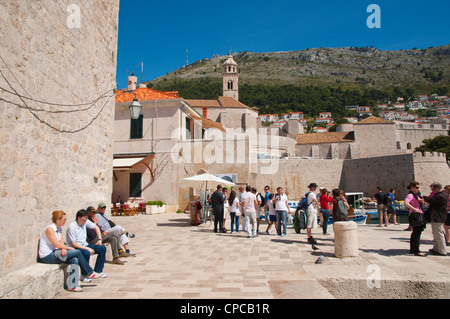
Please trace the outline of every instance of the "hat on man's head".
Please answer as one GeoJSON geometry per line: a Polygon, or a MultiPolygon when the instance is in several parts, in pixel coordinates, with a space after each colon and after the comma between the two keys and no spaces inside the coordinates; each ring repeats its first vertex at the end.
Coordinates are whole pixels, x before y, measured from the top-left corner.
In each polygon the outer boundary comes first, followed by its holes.
{"type": "Polygon", "coordinates": [[[319,186],[315,183],[311,183],[308,187],[308,188],[317,187],[319,186]]]}
{"type": "Polygon", "coordinates": [[[87,209],[88,212],[96,212],[97,211],[93,206],[89,206],[87,209]]]}
{"type": "Polygon", "coordinates": [[[99,209],[100,208],[105,208],[106,207],[105,203],[101,202],[98,204],[99,209]]]}

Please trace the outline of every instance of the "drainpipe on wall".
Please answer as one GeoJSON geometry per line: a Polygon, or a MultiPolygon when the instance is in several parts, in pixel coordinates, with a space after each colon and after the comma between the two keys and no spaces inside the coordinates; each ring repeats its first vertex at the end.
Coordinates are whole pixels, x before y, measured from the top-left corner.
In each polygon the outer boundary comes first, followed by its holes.
{"type": "Polygon", "coordinates": [[[183,112],[186,107],[186,106],[182,101],[182,106],[180,108],[180,142],[182,139],[182,126],[183,120],[182,122],[183,116],[183,112]]]}

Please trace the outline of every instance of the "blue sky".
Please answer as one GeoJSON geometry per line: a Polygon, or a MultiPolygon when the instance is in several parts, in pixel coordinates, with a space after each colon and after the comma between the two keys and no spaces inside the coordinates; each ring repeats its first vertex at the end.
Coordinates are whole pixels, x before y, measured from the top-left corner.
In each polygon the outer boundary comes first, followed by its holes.
{"type": "Polygon", "coordinates": [[[331,0],[277,0],[205,1],[201,0],[182,1],[120,0],[117,75],[116,79],[119,89],[127,87],[128,71],[135,72],[139,82],[141,75],[141,61],[144,65],[143,81],[148,81],[164,75],[186,64],[186,49],[189,53],[189,63],[206,58],[210,58],[215,54],[224,55],[230,52],[250,51],[255,52],[292,51],[321,47],[373,46],[381,50],[417,49],[450,44],[450,28],[448,22],[448,14],[450,10],[450,1],[446,0],[347,0],[343,1],[331,0]],[[367,7],[371,4],[377,4],[380,9],[381,28],[368,28],[367,19],[373,12],[367,12],[367,7]]]}

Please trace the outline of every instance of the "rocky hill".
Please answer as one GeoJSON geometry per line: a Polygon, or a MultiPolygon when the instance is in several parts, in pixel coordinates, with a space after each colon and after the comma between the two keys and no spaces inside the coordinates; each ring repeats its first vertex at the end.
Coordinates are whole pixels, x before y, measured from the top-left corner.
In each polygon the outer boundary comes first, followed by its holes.
{"type": "MultiPolygon", "coordinates": [[[[422,87],[427,88],[439,86],[445,86],[450,84],[450,44],[440,47],[416,50],[381,51],[372,47],[358,48],[354,47],[336,48],[315,48],[298,51],[261,53],[244,52],[234,53],[234,58],[238,64],[241,84],[274,84],[281,85],[285,84],[323,86],[370,86],[379,89],[398,85],[422,87]]],[[[172,82],[175,78],[179,81],[203,78],[221,79],[222,73],[221,65],[226,57],[220,56],[202,60],[151,81],[154,86],[165,82],[172,82]]]]}
{"type": "MultiPolygon", "coordinates": [[[[396,101],[397,97],[403,97],[407,100],[425,94],[450,95],[450,44],[440,47],[416,50],[381,51],[373,47],[359,48],[352,47],[342,48],[317,48],[298,51],[262,53],[242,52],[233,54],[235,60],[238,64],[239,76],[239,100],[245,104],[259,109],[260,114],[299,111],[312,118],[325,111],[332,112],[334,117],[355,116],[345,110],[345,105],[361,105],[374,106],[381,101],[396,101]]],[[[164,91],[178,91],[181,97],[189,99],[215,99],[222,94],[222,64],[227,56],[216,56],[199,61],[151,81],[147,86],[164,91]]]]}

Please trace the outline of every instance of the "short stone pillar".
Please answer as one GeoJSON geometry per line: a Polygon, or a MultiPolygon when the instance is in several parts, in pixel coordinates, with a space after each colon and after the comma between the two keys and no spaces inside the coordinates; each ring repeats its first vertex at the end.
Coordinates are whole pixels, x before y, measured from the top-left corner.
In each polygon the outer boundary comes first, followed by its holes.
{"type": "Polygon", "coordinates": [[[336,258],[354,257],[358,257],[358,249],[357,228],[357,224],[352,221],[338,221],[333,223],[334,233],[334,249],[336,258]]]}

